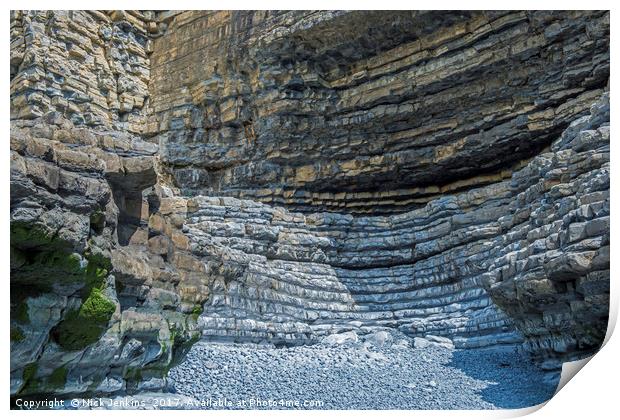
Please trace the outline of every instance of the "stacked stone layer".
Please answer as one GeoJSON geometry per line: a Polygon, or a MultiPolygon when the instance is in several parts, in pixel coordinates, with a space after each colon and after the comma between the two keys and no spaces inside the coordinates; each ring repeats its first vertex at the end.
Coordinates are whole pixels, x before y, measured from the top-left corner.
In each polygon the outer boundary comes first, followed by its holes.
{"type": "Polygon", "coordinates": [[[589,354],[601,344],[606,332],[609,311],[610,263],[609,139],[609,98],[607,93],[591,106],[591,114],[575,120],[552,146],[551,151],[538,156],[526,167],[513,176],[513,188],[519,192],[510,207],[510,213],[497,219],[503,233],[499,239],[494,258],[486,262],[487,272],[484,283],[494,301],[514,320],[518,328],[525,333],[527,347],[540,357],[548,356],[576,358],[589,354]]]}
{"type": "MultiPolygon", "coordinates": [[[[466,221],[457,229],[458,220],[468,217],[459,204],[466,206],[466,196],[431,204],[427,208],[395,217],[359,218],[338,214],[322,213],[305,216],[248,201],[200,197],[190,200],[189,206],[198,208],[189,214],[184,229],[190,238],[192,254],[203,257],[212,275],[211,296],[199,321],[205,336],[256,341],[265,340],[286,343],[311,342],[318,336],[354,328],[388,327],[399,328],[415,335],[431,334],[453,337],[461,346],[488,344],[519,339],[505,315],[497,310],[480,284],[481,271],[467,267],[466,261],[484,256],[485,248],[478,242],[497,233],[497,219],[476,225],[466,221]]],[[[468,215],[474,221],[477,215],[468,215]]]]}
{"type": "MultiPolygon", "coordinates": [[[[165,375],[168,369],[198,336],[193,310],[195,296],[185,300],[182,291],[187,274],[184,266],[164,261],[158,248],[149,247],[149,215],[156,211],[148,199],[172,194],[158,184],[155,169],[157,147],[134,136],[115,131],[97,131],[77,127],[63,118],[55,120],[15,121],[11,130],[11,393],[66,395],[161,389],[166,384],[165,375]]],[[[166,231],[171,244],[176,244],[178,217],[162,203],[157,208],[158,228],[166,231]]],[[[175,259],[183,259],[182,249],[176,249],[175,259]]]]}
{"type": "MultiPolygon", "coordinates": [[[[23,394],[80,394],[161,389],[165,384],[165,373],[175,360],[197,336],[191,301],[183,301],[175,290],[185,272],[162,261],[161,254],[148,252],[149,200],[173,194],[159,185],[156,170],[158,147],[135,135],[144,131],[153,38],[166,26],[153,12],[43,11],[14,11],[11,17],[11,256],[11,392],[23,394]]],[[[174,238],[174,214],[160,216],[158,226],[174,238]]]]}
{"type": "Polygon", "coordinates": [[[516,321],[532,351],[560,357],[567,353],[587,352],[603,339],[607,320],[609,283],[609,117],[608,99],[606,95],[592,107],[592,115],[576,120],[552,146],[552,150],[535,158],[505,181],[432,201],[422,209],[387,217],[356,217],[333,213],[298,214],[248,201],[226,198],[199,197],[188,201],[190,213],[183,229],[190,238],[192,254],[203,257],[212,276],[211,293],[200,322],[204,335],[216,339],[228,338],[253,341],[310,342],[317,336],[354,328],[393,327],[415,336],[428,334],[451,337],[460,348],[522,340],[513,329],[511,319],[516,321]],[[506,318],[489,297],[510,315],[506,318]]]}
{"type": "Polygon", "coordinates": [[[156,40],[152,63],[152,113],[147,132],[162,145],[161,155],[184,193],[235,196],[306,212],[325,211],[373,214],[399,212],[421,206],[445,194],[498,181],[509,176],[504,172],[522,159],[532,157],[549,145],[573,119],[584,114],[607,83],[609,71],[609,13],[599,12],[358,12],[186,12],[178,15],[164,36],[156,40]]]}
{"type": "Polygon", "coordinates": [[[90,126],[114,126],[121,130],[140,134],[145,130],[146,120],[145,110],[149,96],[148,87],[151,69],[149,55],[152,51],[152,37],[160,31],[154,13],[115,11],[13,11],[11,18],[11,119],[34,119],[52,111],[57,111],[76,124],[90,126]]]}

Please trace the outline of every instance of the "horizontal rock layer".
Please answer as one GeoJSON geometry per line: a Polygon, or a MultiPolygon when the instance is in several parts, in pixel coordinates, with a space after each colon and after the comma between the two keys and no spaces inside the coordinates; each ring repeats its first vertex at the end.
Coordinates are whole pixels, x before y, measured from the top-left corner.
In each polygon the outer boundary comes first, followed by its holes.
{"type": "Polygon", "coordinates": [[[146,116],[144,110],[148,104],[150,72],[149,55],[152,51],[152,36],[160,30],[152,12],[96,11],[13,11],[11,18],[11,119],[33,119],[52,111],[61,113],[78,125],[97,126],[114,126],[121,130],[139,133],[145,130],[146,116]]]}
{"type": "MultiPolygon", "coordinates": [[[[147,245],[149,212],[155,212],[147,197],[164,197],[171,192],[160,186],[154,187],[158,177],[154,168],[157,146],[121,131],[97,131],[74,126],[68,119],[45,119],[13,121],[11,128],[11,392],[22,394],[50,394],[68,395],[161,389],[166,384],[165,373],[198,337],[193,309],[195,296],[186,299],[181,291],[185,287],[183,270],[166,262],[159,253],[150,253],[147,245]]],[[[177,224],[172,214],[159,215],[159,225],[174,241],[177,224]]]]}
{"type": "Polygon", "coordinates": [[[609,72],[609,13],[599,12],[186,12],[178,15],[164,36],[155,41],[150,82],[152,112],[146,132],[162,145],[161,155],[184,193],[234,196],[309,212],[324,210],[351,213],[392,213],[422,206],[441,195],[506,179],[506,171],[522,159],[532,157],[550,144],[574,118],[583,115],[607,83],[609,72]]]}
{"type": "Polygon", "coordinates": [[[211,277],[211,293],[199,322],[205,337],[292,342],[312,341],[315,336],[352,328],[393,327],[415,336],[429,334],[451,337],[457,346],[469,347],[521,340],[510,320],[516,321],[530,348],[539,354],[545,352],[556,357],[590,351],[601,343],[607,322],[609,282],[609,113],[606,95],[592,107],[592,115],[575,120],[548,152],[536,157],[505,181],[429,202],[424,208],[389,217],[357,217],[333,213],[297,214],[253,202],[227,198],[198,197],[188,200],[188,216],[183,229],[190,240],[191,254],[203,257],[211,277]],[[490,301],[489,296],[508,314],[509,319],[490,301]]]}
{"type": "Polygon", "coordinates": [[[513,176],[513,184],[519,192],[511,206],[510,213],[497,219],[502,231],[494,258],[486,261],[487,272],[483,283],[493,299],[513,320],[526,337],[526,344],[532,352],[540,357],[561,357],[574,359],[589,354],[600,346],[605,336],[608,321],[610,276],[609,248],[610,232],[609,169],[609,98],[607,93],[591,107],[591,115],[574,120],[558,140],[552,144],[551,151],[538,156],[525,168],[513,176]]]}

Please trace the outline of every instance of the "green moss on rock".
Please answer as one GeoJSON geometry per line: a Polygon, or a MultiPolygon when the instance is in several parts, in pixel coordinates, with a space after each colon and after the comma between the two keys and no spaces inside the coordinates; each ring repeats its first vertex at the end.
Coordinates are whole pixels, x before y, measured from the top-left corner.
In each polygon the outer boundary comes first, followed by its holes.
{"type": "Polygon", "coordinates": [[[85,273],[86,277],[87,293],[90,289],[97,288],[101,288],[108,274],[108,269],[96,263],[89,260],[85,273]]]}
{"type": "Polygon", "coordinates": [[[168,368],[169,369],[179,364],[184,358],[194,344],[199,341],[201,335],[197,332],[181,331],[171,328],[172,335],[171,339],[173,343],[172,350],[172,356],[168,368]]]}
{"type": "Polygon", "coordinates": [[[36,361],[25,366],[23,370],[22,378],[24,383],[22,389],[26,389],[30,386],[32,386],[35,381],[35,376],[38,370],[38,363],[37,365],[36,361]]]}
{"type": "Polygon", "coordinates": [[[90,251],[86,251],[84,255],[89,262],[89,266],[94,266],[103,269],[107,270],[111,270],[112,266],[110,258],[107,257],[99,253],[94,253],[90,251]]]}
{"type": "Polygon", "coordinates": [[[26,324],[30,322],[28,307],[27,301],[24,299],[16,304],[16,308],[14,314],[14,319],[19,322],[26,324]]]}
{"type": "Polygon", "coordinates": [[[54,239],[52,234],[39,226],[20,222],[13,222],[10,226],[10,243],[20,248],[27,249],[31,248],[56,246],[61,245],[66,245],[66,243],[54,239]]]}
{"type": "Polygon", "coordinates": [[[90,228],[97,234],[101,234],[105,225],[105,215],[103,212],[99,211],[94,211],[90,216],[90,228]]]}
{"type": "Polygon", "coordinates": [[[67,376],[67,369],[64,365],[60,367],[55,369],[48,378],[47,383],[48,386],[51,390],[56,391],[61,389],[65,387],[67,376]]]}
{"type": "MultiPolygon", "coordinates": [[[[27,298],[32,289],[39,293],[52,290],[55,285],[61,284],[74,283],[78,285],[83,302],[80,309],[68,312],[52,333],[52,337],[66,350],[79,350],[97,341],[105,331],[108,323],[116,307],[115,303],[105,296],[102,292],[111,264],[109,259],[99,254],[91,253],[86,253],[87,263],[79,254],[71,253],[58,249],[49,249],[44,251],[38,250],[27,251],[28,262],[10,274],[13,284],[11,290],[11,319],[24,324],[29,322],[27,298]]],[[[20,230],[22,236],[26,234],[20,230]]]]}
{"type": "Polygon", "coordinates": [[[198,305],[197,303],[192,309],[190,317],[195,321],[197,321],[199,317],[202,313],[203,312],[203,308],[202,305],[198,305]]]}
{"type": "Polygon", "coordinates": [[[10,330],[10,338],[11,342],[15,342],[17,343],[22,342],[25,338],[25,337],[21,328],[17,327],[12,327],[10,330]]]}
{"type": "Polygon", "coordinates": [[[115,311],[116,305],[98,289],[94,288],[86,301],[82,305],[79,312],[80,317],[96,322],[107,323],[115,311]]]}
{"type": "Polygon", "coordinates": [[[19,283],[33,285],[50,288],[55,284],[60,284],[79,283],[84,281],[86,272],[86,266],[79,254],[71,253],[61,250],[56,250],[38,251],[32,250],[25,253],[27,258],[26,262],[17,269],[12,271],[10,280],[14,283],[19,283]]]}
{"type": "Polygon", "coordinates": [[[93,288],[90,294],[78,310],[70,312],[62,322],[56,327],[52,333],[53,337],[58,344],[66,350],[73,351],[81,350],[99,340],[107,328],[107,324],[114,313],[116,308],[115,303],[108,298],[97,288],[93,288]]]}
{"type": "Polygon", "coordinates": [[[55,237],[41,227],[36,225],[32,226],[17,222],[11,224],[11,237],[12,261],[11,282],[33,285],[50,289],[56,284],[83,283],[86,288],[82,296],[86,298],[92,288],[101,286],[111,268],[111,260],[99,252],[85,251],[83,257],[76,253],[71,252],[72,247],[65,241],[55,237]]]}
{"type": "Polygon", "coordinates": [[[33,262],[43,266],[55,267],[56,269],[61,270],[70,275],[81,275],[84,271],[81,257],[75,253],[68,254],[60,251],[49,251],[39,253],[36,255],[33,262]]]}

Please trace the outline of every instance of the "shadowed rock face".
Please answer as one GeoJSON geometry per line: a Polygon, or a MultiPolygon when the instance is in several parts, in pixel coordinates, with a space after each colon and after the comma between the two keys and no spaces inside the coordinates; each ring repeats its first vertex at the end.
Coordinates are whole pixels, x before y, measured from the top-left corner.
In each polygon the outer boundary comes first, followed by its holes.
{"type": "Polygon", "coordinates": [[[252,199],[305,212],[326,211],[375,214],[400,212],[421,206],[444,194],[501,180],[515,164],[540,152],[552,142],[573,119],[584,114],[607,83],[609,67],[608,15],[604,13],[510,12],[292,12],[269,14],[259,12],[182,13],[171,25],[166,34],[154,42],[151,85],[153,114],[147,129],[162,145],[161,154],[184,193],[225,195],[252,199]]]}
{"type": "Polygon", "coordinates": [[[470,347],[523,340],[513,329],[512,321],[525,336],[526,343],[535,353],[557,357],[591,351],[602,341],[607,323],[609,275],[609,154],[608,96],[604,95],[592,108],[592,114],[574,121],[548,152],[539,155],[505,181],[431,201],[424,208],[392,216],[360,217],[333,213],[295,214],[252,202],[226,198],[197,197],[187,201],[191,210],[183,228],[191,239],[192,254],[206,258],[213,282],[209,299],[199,322],[206,336],[255,341],[262,339],[299,342],[312,341],[315,336],[349,328],[393,327],[415,336],[430,334],[451,337],[457,347],[470,347]],[[509,317],[490,301],[489,296],[509,317]]]}
{"type": "Polygon", "coordinates": [[[540,360],[570,360],[590,354],[600,346],[607,326],[609,284],[609,13],[601,12],[14,12],[12,16],[11,227],[11,394],[104,394],[164,389],[167,372],[197,338],[292,345],[316,342],[326,335],[353,330],[361,334],[389,327],[414,337],[447,336],[458,349],[519,342],[540,360]]]}

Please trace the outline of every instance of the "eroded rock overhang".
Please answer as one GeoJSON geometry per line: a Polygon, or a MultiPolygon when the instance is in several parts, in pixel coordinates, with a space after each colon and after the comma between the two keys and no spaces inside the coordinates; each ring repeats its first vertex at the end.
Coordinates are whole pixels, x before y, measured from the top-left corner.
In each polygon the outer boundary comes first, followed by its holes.
{"type": "Polygon", "coordinates": [[[393,327],[413,336],[438,335],[451,338],[459,348],[521,342],[541,358],[571,359],[591,353],[600,346],[607,322],[609,277],[609,13],[602,12],[88,12],[17,12],[12,19],[11,242],[11,298],[12,392],[69,394],[134,392],[164,388],[166,372],[201,334],[206,339],[271,342],[284,345],[312,343],[328,333],[393,327]],[[96,334],[67,334],[73,325],[94,325],[96,334]]]}

